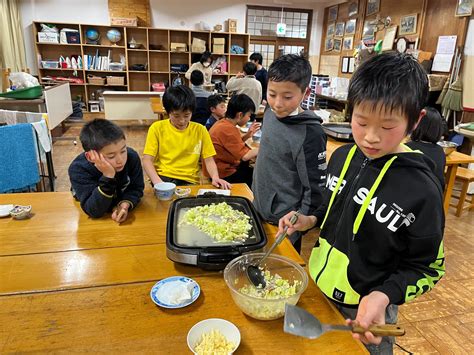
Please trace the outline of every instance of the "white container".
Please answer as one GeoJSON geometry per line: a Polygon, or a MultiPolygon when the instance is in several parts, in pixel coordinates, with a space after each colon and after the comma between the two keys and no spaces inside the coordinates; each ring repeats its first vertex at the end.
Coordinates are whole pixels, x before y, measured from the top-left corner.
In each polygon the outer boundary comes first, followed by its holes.
{"type": "Polygon", "coordinates": [[[229,342],[231,342],[235,345],[233,350],[229,354],[234,353],[240,344],[241,338],[239,329],[232,323],[226,320],[218,318],[211,318],[199,322],[194,325],[189,331],[187,337],[187,343],[190,350],[195,354],[197,353],[194,350],[201,338],[204,333],[208,333],[213,330],[217,330],[221,332],[229,342]]]}
{"type": "Polygon", "coordinates": [[[163,183],[158,183],[154,185],[154,187],[155,193],[159,200],[168,201],[166,200],[171,200],[174,194],[176,189],[176,185],[173,183],[165,182],[161,182],[163,183]]]}
{"type": "Polygon", "coordinates": [[[58,33],[50,32],[38,32],[38,42],[43,43],[59,43],[59,35],[58,33]]]}

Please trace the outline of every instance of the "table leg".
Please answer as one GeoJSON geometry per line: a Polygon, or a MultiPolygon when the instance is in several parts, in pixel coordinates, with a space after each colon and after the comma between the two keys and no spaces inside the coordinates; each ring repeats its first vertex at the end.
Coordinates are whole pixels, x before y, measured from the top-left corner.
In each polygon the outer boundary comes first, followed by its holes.
{"type": "Polygon", "coordinates": [[[448,166],[448,169],[446,175],[447,179],[447,183],[444,196],[444,209],[445,215],[447,215],[449,210],[449,206],[452,194],[454,184],[457,170],[458,166],[458,164],[453,164],[448,166]]]}

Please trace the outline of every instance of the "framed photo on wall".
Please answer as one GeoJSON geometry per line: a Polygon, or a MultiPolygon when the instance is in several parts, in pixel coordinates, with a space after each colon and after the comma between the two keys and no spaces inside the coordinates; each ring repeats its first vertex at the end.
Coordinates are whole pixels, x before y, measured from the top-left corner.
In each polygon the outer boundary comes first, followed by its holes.
{"type": "Polygon", "coordinates": [[[350,37],[344,37],[343,42],[343,50],[352,50],[353,48],[353,43],[354,37],[352,36],[348,36],[350,37]]]}
{"type": "Polygon", "coordinates": [[[373,37],[375,35],[375,31],[376,25],[371,21],[369,20],[364,22],[363,34],[362,35],[363,38],[371,36],[373,37]]]}
{"type": "Polygon", "coordinates": [[[337,22],[335,28],[335,34],[333,34],[337,37],[342,37],[344,34],[345,23],[343,22],[337,22]]]}
{"type": "Polygon", "coordinates": [[[382,51],[386,51],[394,49],[393,48],[394,42],[396,35],[397,30],[397,26],[391,26],[393,27],[386,28],[384,37],[382,45],[382,51]]]}
{"type": "Polygon", "coordinates": [[[325,43],[325,51],[327,52],[333,50],[334,42],[335,41],[331,38],[326,38],[325,43]]]}
{"type": "Polygon", "coordinates": [[[366,16],[370,16],[371,15],[379,12],[380,10],[380,0],[368,0],[367,3],[367,7],[366,16]]]}
{"type": "Polygon", "coordinates": [[[455,14],[456,17],[471,16],[472,14],[473,1],[471,0],[457,0],[457,2],[455,14]]]}
{"type": "Polygon", "coordinates": [[[342,40],[340,39],[334,39],[333,42],[333,50],[337,52],[340,52],[342,47],[342,40]]]}
{"type": "Polygon", "coordinates": [[[335,23],[329,23],[327,28],[326,37],[333,37],[335,32],[335,23]]]}
{"type": "Polygon", "coordinates": [[[350,57],[342,57],[341,64],[341,73],[349,73],[349,61],[350,57]]]}
{"type": "Polygon", "coordinates": [[[336,21],[338,13],[338,5],[334,5],[336,6],[329,7],[328,12],[328,22],[332,21],[336,21]]]}
{"type": "Polygon", "coordinates": [[[411,14],[403,16],[402,16],[400,20],[400,26],[399,35],[402,36],[402,35],[415,34],[417,31],[417,14],[411,14]]]}
{"type": "Polygon", "coordinates": [[[350,17],[354,16],[358,14],[358,5],[359,7],[358,1],[351,1],[348,6],[348,16],[350,17]]]}
{"type": "Polygon", "coordinates": [[[356,27],[357,19],[351,19],[347,21],[346,20],[345,31],[345,35],[354,35],[356,31],[356,27]]]}

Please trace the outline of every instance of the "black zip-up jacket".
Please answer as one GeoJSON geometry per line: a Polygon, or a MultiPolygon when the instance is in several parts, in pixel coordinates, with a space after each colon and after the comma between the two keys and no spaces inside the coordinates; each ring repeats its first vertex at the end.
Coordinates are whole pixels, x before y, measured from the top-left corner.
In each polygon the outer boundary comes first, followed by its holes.
{"type": "Polygon", "coordinates": [[[86,158],[83,152],[73,160],[68,170],[71,183],[71,190],[76,199],[80,201],[81,207],[87,215],[93,218],[100,218],[106,213],[111,211],[115,206],[121,202],[126,201],[131,204],[130,210],[134,208],[139,202],[143,195],[144,185],[143,173],[139,155],[132,149],[127,146],[127,161],[123,170],[117,173],[114,178],[107,178],[90,162],[86,158]]]}
{"type": "Polygon", "coordinates": [[[323,222],[334,190],[334,197],[317,242],[310,257],[309,268],[312,278],[327,297],[348,306],[357,306],[362,297],[376,290],[385,293],[392,304],[402,304],[431,289],[444,274],[443,234],[444,230],[443,191],[438,180],[432,172],[432,161],[419,152],[409,152],[389,155],[369,161],[357,147],[351,161],[347,163],[347,157],[354,145],[345,145],[334,152],[328,165],[328,172],[323,204],[315,213],[319,224],[323,222]],[[348,168],[337,190],[338,182],[345,164],[348,168]],[[365,204],[366,209],[362,207],[371,189],[375,191],[365,204]],[[384,175],[383,169],[389,166],[384,175]]]}

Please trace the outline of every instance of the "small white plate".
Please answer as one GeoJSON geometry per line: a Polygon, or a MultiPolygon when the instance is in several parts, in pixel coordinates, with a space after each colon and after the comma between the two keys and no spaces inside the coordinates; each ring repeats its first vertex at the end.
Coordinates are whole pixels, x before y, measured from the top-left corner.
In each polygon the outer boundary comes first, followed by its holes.
{"type": "Polygon", "coordinates": [[[0,218],[3,217],[8,217],[10,216],[10,212],[14,207],[14,205],[12,204],[8,204],[4,205],[0,205],[0,218]]]}
{"type": "Polygon", "coordinates": [[[230,190],[214,189],[199,189],[197,196],[198,195],[202,195],[207,192],[213,192],[219,195],[229,196],[231,195],[231,191],[230,190]]]}
{"type": "Polygon", "coordinates": [[[247,126],[243,127],[240,127],[241,132],[246,133],[248,132],[249,128],[250,127],[245,127],[247,126]]]}
{"type": "Polygon", "coordinates": [[[150,292],[151,300],[157,305],[161,307],[166,308],[173,309],[186,307],[192,303],[199,297],[200,293],[200,288],[197,282],[190,278],[182,276],[172,276],[174,277],[169,277],[158,282],[154,285],[150,292]],[[186,286],[191,285],[191,299],[179,304],[169,304],[164,301],[160,296],[161,291],[163,292],[167,286],[168,286],[172,283],[177,283],[175,282],[181,283],[186,286]]]}

